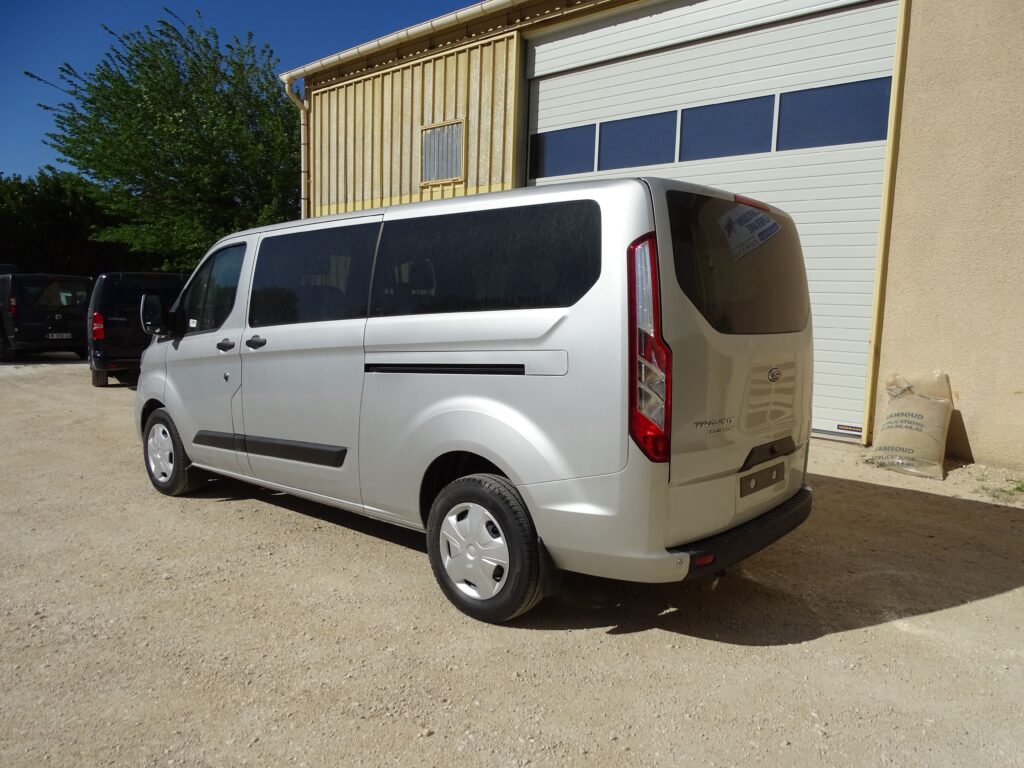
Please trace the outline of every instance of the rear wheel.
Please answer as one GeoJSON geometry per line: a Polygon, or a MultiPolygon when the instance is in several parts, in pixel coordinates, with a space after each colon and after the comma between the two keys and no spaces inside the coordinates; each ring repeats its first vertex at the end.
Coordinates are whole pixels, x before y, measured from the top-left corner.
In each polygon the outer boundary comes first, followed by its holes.
{"type": "Polygon", "coordinates": [[[16,357],[15,350],[11,348],[7,340],[4,332],[0,328],[0,361],[7,363],[14,362],[16,357]]]}
{"type": "Polygon", "coordinates": [[[191,491],[203,484],[204,478],[201,472],[193,467],[185,451],[180,437],[175,425],[165,409],[161,408],[154,411],[147,420],[144,432],[144,456],[147,472],[154,487],[160,492],[170,496],[178,496],[191,491]]]}
{"type": "Polygon", "coordinates": [[[536,532],[522,499],[515,487],[507,478],[492,474],[477,474],[458,479],[444,488],[433,503],[428,521],[428,552],[433,572],[443,592],[460,611],[478,620],[495,623],[508,621],[532,609],[542,598],[539,549],[536,532]]]}
{"type": "Polygon", "coordinates": [[[92,380],[92,386],[97,387],[106,387],[109,382],[108,373],[105,371],[94,370],[91,372],[92,380]]]}

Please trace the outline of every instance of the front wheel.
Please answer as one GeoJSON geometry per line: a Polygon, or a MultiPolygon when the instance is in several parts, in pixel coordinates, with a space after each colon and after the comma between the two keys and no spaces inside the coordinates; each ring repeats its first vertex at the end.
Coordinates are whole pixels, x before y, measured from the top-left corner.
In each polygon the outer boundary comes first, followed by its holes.
{"type": "Polygon", "coordinates": [[[433,502],[428,521],[428,553],[435,578],[448,599],[462,612],[476,619],[493,623],[508,621],[532,609],[542,597],[540,557],[537,534],[521,497],[513,484],[506,478],[491,474],[477,474],[458,479],[446,486],[433,502]]]}
{"type": "Polygon", "coordinates": [[[161,408],[154,411],[147,420],[144,432],[144,456],[147,472],[153,486],[162,493],[171,496],[178,496],[196,489],[203,481],[200,471],[190,466],[191,462],[185,452],[181,439],[174,423],[165,409],[161,408]]]}

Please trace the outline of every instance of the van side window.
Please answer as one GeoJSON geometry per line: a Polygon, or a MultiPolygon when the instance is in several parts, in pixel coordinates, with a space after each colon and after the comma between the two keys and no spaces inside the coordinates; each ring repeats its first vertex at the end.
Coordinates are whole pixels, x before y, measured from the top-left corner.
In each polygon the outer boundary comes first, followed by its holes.
{"type": "Polygon", "coordinates": [[[375,223],[331,228],[265,237],[261,243],[255,268],[249,312],[249,325],[253,327],[362,318],[366,317],[366,310],[372,261],[380,227],[375,223]]]}
{"type": "Polygon", "coordinates": [[[571,201],[565,202],[388,221],[382,231],[372,293],[372,315],[381,316],[556,307],[567,307],[579,301],[597,281],[601,268],[601,212],[595,201],[571,201]]]}
{"type": "Polygon", "coordinates": [[[185,333],[190,334],[214,330],[224,324],[234,305],[245,248],[245,244],[236,244],[223,249],[214,254],[199,268],[182,297],[181,302],[185,316],[185,333]]]}

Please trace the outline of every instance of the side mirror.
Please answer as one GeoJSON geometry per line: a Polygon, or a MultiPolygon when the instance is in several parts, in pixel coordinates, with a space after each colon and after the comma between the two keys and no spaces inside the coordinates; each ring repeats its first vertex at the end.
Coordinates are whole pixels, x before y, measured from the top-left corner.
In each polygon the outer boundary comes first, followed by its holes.
{"type": "Polygon", "coordinates": [[[166,335],[169,330],[166,316],[163,308],[161,299],[159,295],[146,294],[142,298],[140,304],[140,319],[143,330],[148,334],[156,336],[166,335]]]}

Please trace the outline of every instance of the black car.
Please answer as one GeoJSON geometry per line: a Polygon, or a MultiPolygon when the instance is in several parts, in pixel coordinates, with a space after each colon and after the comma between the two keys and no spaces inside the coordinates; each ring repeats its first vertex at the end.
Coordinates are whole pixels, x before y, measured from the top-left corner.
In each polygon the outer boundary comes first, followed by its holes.
{"type": "Polygon", "coordinates": [[[21,352],[56,351],[71,351],[84,360],[88,352],[85,330],[85,315],[92,287],[91,278],[76,276],[40,274],[0,274],[0,301],[3,307],[0,325],[0,357],[5,362],[12,362],[21,352]]]}
{"type": "Polygon", "coordinates": [[[106,387],[110,374],[122,383],[129,383],[138,378],[141,355],[152,338],[142,330],[139,315],[140,301],[144,294],[159,294],[164,306],[172,306],[187,276],[179,274],[118,272],[101,275],[97,280],[89,308],[88,335],[89,356],[93,386],[106,387]]]}

